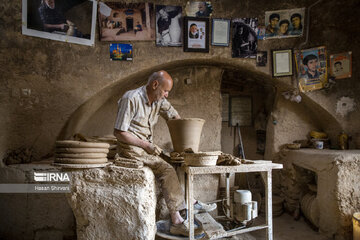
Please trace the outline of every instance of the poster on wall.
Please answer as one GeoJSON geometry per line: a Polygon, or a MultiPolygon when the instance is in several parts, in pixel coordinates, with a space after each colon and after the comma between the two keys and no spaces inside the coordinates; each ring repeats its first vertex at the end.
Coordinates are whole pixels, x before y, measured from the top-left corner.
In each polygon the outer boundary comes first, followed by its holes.
{"type": "Polygon", "coordinates": [[[257,30],[258,18],[240,18],[232,20],[232,58],[256,58],[257,50],[257,36],[258,28],[257,30]]]}
{"type": "Polygon", "coordinates": [[[315,48],[308,49],[295,52],[296,63],[297,73],[297,77],[300,91],[305,92],[321,89],[328,83],[327,76],[327,70],[326,51],[324,46],[315,48]]]}
{"type": "Polygon", "coordinates": [[[61,1],[49,0],[22,0],[22,34],[32,36],[54,40],[91,46],[93,46],[95,41],[96,12],[97,4],[96,0],[78,0],[74,1],[66,0],[61,1]]]}
{"type": "Polygon", "coordinates": [[[207,18],[185,17],[184,18],[184,32],[183,36],[184,40],[184,52],[209,52],[209,19],[207,18]]]}
{"type": "Polygon", "coordinates": [[[156,5],[155,10],[156,8],[156,46],[182,46],[182,6],[174,6],[156,5]]]}
{"type": "Polygon", "coordinates": [[[256,57],[256,66],[266,66],[267,60],[267,51],[258,51],[256,57]]]}
{"type": "Polygon", "coordinates": [[[298,37],[303,35],[304,18],[305,14],[305,8],[296,8],[298,9],[279,10],[273,11],[269,11],[265,12],[265,22],[266,28],[265,37],[266,39],[277,38],[298,37]]]}
{"type": "Polygon", "coordinates": [[[100,41],[113,41],[136,40],[155,40],[155,27],[154,11],[154,5],[151,3],[135,3],[113,2],[99,2],[98,15],[100,30],[100,41]]]}
{"type": "Polygon", "coordinates": [[[133,53],[132,44],[127,44],[113,43],[115,44],[110,44],[110,60],[125,61],[131,61],[133,58],[133,53]]]}
{"type": "Polygon", "coordinates": [[[186,13],[187,16],[196,17],[209,17],[212,15],[213,9],[210,1],[196,1],[192,2],[188,1],[185,9],[186,13]]]}
{"type": "Polygon", "coordinates": [[[350,78],[352,75],[352,51],[338,54],[334,54],[330,55],[330,70],[331,76],[334,76],[336,80],[337,79],[350,78]]]}

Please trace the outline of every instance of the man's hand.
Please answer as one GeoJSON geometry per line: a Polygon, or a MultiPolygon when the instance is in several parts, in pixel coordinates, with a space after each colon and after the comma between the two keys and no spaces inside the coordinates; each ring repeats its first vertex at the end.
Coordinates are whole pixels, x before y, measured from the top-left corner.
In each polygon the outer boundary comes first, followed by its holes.
{"type": "Polygon", "coordinates": [[[148,154],[155,155],[157,156],[161,154],[162,150],[161,148],[156,145],[152,143],[149,143],[144,149],[148,154]]]}

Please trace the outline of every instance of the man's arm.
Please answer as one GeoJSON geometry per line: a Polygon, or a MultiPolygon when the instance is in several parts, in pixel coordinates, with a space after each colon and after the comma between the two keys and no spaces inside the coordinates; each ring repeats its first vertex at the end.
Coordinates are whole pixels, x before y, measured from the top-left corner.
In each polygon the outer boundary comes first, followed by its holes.
{"type": "Polygon", "coordinates": [[[114,129],[114,135],[119,141],[127,144],[136,146],[144,149],[147,153],[152,154],[156,153],[156,149],[155,145],[147,141],[145,141],[135,136],[128,132],[119,130],[118,129],[114,129]]]}

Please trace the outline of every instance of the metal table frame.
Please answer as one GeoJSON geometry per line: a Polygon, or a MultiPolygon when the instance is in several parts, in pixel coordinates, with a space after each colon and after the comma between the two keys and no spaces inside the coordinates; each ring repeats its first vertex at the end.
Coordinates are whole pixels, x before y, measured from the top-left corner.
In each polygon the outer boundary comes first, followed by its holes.
{"type": "MultiPolygon", "coordinates": [[[[266,224],[258,226],[250,227],[231,232],[227,232],[227,235],[221,237],[227,237],[247,232],[254,231],[262,229],[266,229],[266,240],[273,240],[272,204],[272,169],[282,169],[284,165],[280,164],[272,163],[271,161],[259,160],[255,160],[253,164],[244,164],[237,166],[220,166],[198,167],[184,166],[184,170],[187,176],[185,180],[186,182],[186,200],[188,207],[189,225],[190,223],[189,236],[189,240],[194,240],[194,213],[193,204],[194,200],[193,193],[193,183],[194,175],[216,174],[227,173],[239,173],[256,172],[260,172],[265,184],[265,198],[266,220],[266,224]]],[[[227,194],[230,190],[230,187],[228,183],[226,188],[227,194]]]]}

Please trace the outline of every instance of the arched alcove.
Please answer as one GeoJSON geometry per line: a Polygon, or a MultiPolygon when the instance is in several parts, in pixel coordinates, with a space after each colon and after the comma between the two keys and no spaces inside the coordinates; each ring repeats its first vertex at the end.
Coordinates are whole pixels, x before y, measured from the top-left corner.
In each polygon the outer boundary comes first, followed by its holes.
{"type": "MultiPolygon", "coordinates": [[[[236,62],[226,59],[186,59],[167,63],[139,71],[125,78],[121,78],[113,84],[101,90],[82,105],[72,114],[60,132],[58,139],[69,139],[75,133],[81,133],[88,136],[112,134],[113,125],[117,110],[117,101],[126,91],[140,86],[146,83],[148,77],[152,72],[164,69],[172,75],[175,84],[169,98],[172,103],[179,111],[182,117],[204,117],[208,124],[203,136],[208,141],[203,146],[202,150],[219,150],[221,146],[221,107],[220,86],[224,71],[231,72],[242,77],[233,79],[235,83],[239,81],[252,82],[260,86],[266,86],[274,90],[274,95],[271,112],[268,119],[268,124],[276,121],[278,125],[268,125],[267,142],[272,152],[276,151],[279,146],[289,141],[296,140],[297,136],[302,137],[307,132],[313,128],[326,130],[340,128],[339,124],[333,116],[306,95],[302,94],[303,101],[299,104],[283,99],[281,92],[292,88],[290,84],[286,84],[282,79],[276,79],[258,70],[246,62],[236,62]],[[186,84],[184,79],[190,79],[192,84],[186,84]]],[[[159,123],[156,130],[162,136],[156,137],[164,146],[168,146],[170,137],[166,134],[166,124],[159,123]]]]}

